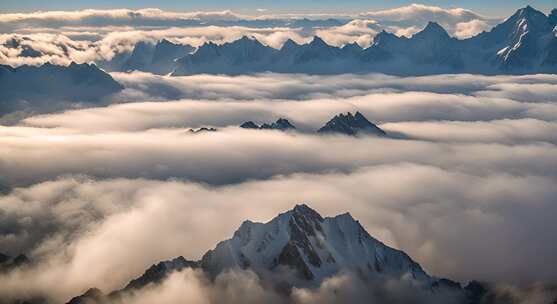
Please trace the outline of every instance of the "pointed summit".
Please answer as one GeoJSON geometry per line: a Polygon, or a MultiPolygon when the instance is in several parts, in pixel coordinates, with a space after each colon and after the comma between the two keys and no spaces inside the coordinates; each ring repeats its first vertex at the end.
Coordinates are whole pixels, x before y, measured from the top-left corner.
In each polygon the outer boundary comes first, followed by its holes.
{"type": "Polygon", "coordinates": [[[392,33],[383,30],[374,38],[372,46],[377,47],[387,47],[390,45],[394,45],[401,40],[401,38],[392,33]]]}
{"type": "Polygon", "coordinates": [[[203,256],[201,264],[203,269],[213,276],[230,269],[249,269],[255,272],[262,280],[270,282],[285,276],[285,272],[294,274],[295,278],[287,283],[291,286],[298,286],[310,281],[319,284],[324,279],[343,271],[353,272],[366,279],[370,279],[382,275],[398,278],[408,274],[412,279],[425,283],[432,283],[433,279],[415,262],[403,252],[389,247],[369,235],[361,225],[348,214],[324,218],[316,211],[305,204],[299,204],[292,209],[280,214],[267,223],[244,222],[231,239],[223,241],[203,256]]]}
{"type": "Polygon", "coordinates": [[[512,27],[511,29],[521,32],[534,32],[538,33],[548,32],[552,30],[547,16],[543,12],[539,11],[528,5],[525,7],[518,10],[510,17],[497,27],[512,27]]]}
{"type": "Polygon", "coordinates": [[[339,133],[347,135],[368,134],[373,134],[379,136],[385,136],[387,133],[368,120],[359,112],[359,111],[354,115],[349,112],[345,114],[342,113],[335,116],[320,129],[317,131],[320,133],[339,133]]]}
{"type": "Polygon", "coordinates": [[[289,38],[289,39],[284,42],[280,50],[284,52],[287,52],[292,50],[295,49],[300,46],[300,45],[293,40],[289,38]]]}
{"type": "Polygon", "coordinates": [[[308,205],[304,204],[298,204],[290,211],[296,214],[297,214],[305,216],[316,220],[320,222],[324,221],[323,220],[322,216],[316,211],[309,207],[308,205]]]}
{"type": "Polygon", "coordinates": [[[428,22],[427,26],[421,31],[412,36],[413,39],[426,39],[430,40],[443,39],[450,39],[450,37],[446,30],[440,25],[438,23],[434,22],[428,22]]]}
{"type": "Polygon", "coordinates": [[[344,45],[341,49],[344,52],[350,54],[356,54],[362,51],[363,49],[358,43],[354,42],[353,43],[349,43],[344,45]]]}
{"type": "Polygon", "coordinates": [[[323,39],[318,36],[314,36],[313,40],[309,43],[309,45],[316,48],[317,47],[326,47],[324,48],[330,47],[323,39]]]}

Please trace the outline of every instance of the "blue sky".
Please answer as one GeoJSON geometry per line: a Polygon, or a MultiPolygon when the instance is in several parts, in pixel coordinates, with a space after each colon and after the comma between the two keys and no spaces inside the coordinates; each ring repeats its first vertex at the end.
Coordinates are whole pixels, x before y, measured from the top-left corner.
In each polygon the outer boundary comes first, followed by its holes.
{"type": "Polygon", "coordinates": [[[328,12],[332,11],[353,12],[390,8],[416,3],[446,7],[459,7],[471,9],[492,16],[506,16],[521,7],[529,4],[539,9],[547,12],[557,5],[555,0],[524,1],[520,0],[497,0],[439,1],[435,0],[423,1],[411,1],[395,0],[385,1],[363,0],[282,0],[278,1],[262,0],[239,0],[235,1],[227,0],[160,0],[156,1],[150,0],[70,0],[0,0],[0,11],[9,12],[45,10],[71,10],[89,8],[105,9],[110,8],[136,8],[155,7],[163,9],[184,11],[193,10],[218,10],[229,9],[243,13],[255,13],[255,9],[262,8],[275,12],[290,12],[294,11],[313,12],[328,12]]]}

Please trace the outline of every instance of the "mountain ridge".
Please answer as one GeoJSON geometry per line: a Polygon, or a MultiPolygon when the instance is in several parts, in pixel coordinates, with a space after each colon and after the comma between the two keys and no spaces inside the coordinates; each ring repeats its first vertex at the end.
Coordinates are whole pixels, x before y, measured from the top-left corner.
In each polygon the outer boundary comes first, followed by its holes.
{"type": "Polygon", "coordinates": [[[460,40],[450,36],[442,26],[435,22],[430,22],[420,31],[410,37],[400,37],[385,31],[380,32],[369,47],[364,49],[338,47],[329,45],[320,36],[316,36],[307,44],[298,44],[289,38],[279,50],[263,45],[255,39],[244,36],[238,40],[220,45],[209,43],[202,45],[197,52],[184,56],[176,61],[177,65],[172,75],[177,76],[203,73],[216,74],[237,74],[267,72],[290,73],[327,74],[377,72],[400,75],[421,75],[449,73],[504,74],[547,73],[557,73],[557,65],[555,61],[555,34],[552,25],[557,23],[557,11],[553,11],[549,16],[528,6],[518,10],[511,16],[490,30],[469,38],[460,40]]]}
{"type": "Polygon", "coordinates": [[[42,106],[50,108],[53,102],[97,102],[103,97],[121,91],[124,87],[109,75],[94,64],[78,64],[73,62],[67,66],[62,66],[46,63],[40,66],[33,66],[25,65],[15,68],[5,65],[0,65],[0,114],[23,109],[32,105],[38,109],[42,106]]]}
{"type": "Polygon", "coordinates": [[[426,273],[421,266],[403,251],[392,248],[372,237],[349,212],[330,217],[324,217],[306,204],[297,204],[290,210],[280,213],[268,222],[262,223],[245,220],[230,238],[217,243],[215,247],[207,251],[199,261],[190,261],[181,256],[170,260],[158,262],[150,267],[140,276],[132,280],[123,288],[105,295],[96,288],[92,288],[82,295],[73,298],[67,303],[109,303],[116,302],[130,292],[134,292],[154,284],[159,284],[172,273],[188,268],[202,270],[212,280],[222,273],[237,270],[241,271],[248,270],[253,272],[267,285],[282,293],[288,294],[292,288],[317,288],[326,279],[342,273],[352,273],[365,282],[372,280],[404,279],[413,281],[419,288],[434,293],[442,290],[459,293],[464,291],[459,283],[447,279],[437,278],[426,273]]]}

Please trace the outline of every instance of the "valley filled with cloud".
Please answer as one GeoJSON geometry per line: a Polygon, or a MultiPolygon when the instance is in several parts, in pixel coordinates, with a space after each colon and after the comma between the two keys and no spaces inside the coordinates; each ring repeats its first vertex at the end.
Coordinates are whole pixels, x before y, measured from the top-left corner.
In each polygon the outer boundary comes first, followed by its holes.
{"type": "Polygon", "coordinates": [[[9,254],[27,253],[43,262],[28,270],[1,279],[4,293],[21,287],[26,292],[51,292],[63,299],[95,286],[104,290],[116,289],[154,262],[181,254],[194,260],[220,240],[226,238],[245,219],[263,221],[301,201],[328,215],[350,211],[374,236],[397,248],[403,248],[433,274],[464,281],[473,279],[521,284],[555,281],[556,270],[549,265],[557,251],[551,231],[557,229],[553,220],[557,160],[554,86],[557,78],[548,76],[482,77],[468,75],[401,78],[378,75],[300,76],[289,77],[272,74],[252,76],[190,76],[171,78],[138,73],[112,75],[125,86],[117,104],[28,117],[15,125],[0,127],[2,185],[15,188],[2,199],[2,248],[10,248],[9,254]],[[314,132],[336,113],[360,111],[384,129],[392,137],[321,135],[314,132]],[[289,119],[300,130],[293,132],[239,129],[242,121],[269,122],[282,117],[289,119]],[[73,282],[58,291],[57,283],[44,278],[54,276],[73,282]],[[193,134],[188,129],[213,126],[219,131],[193,134]],[[157,91],[171,92],[166,97],[157,91]]]}

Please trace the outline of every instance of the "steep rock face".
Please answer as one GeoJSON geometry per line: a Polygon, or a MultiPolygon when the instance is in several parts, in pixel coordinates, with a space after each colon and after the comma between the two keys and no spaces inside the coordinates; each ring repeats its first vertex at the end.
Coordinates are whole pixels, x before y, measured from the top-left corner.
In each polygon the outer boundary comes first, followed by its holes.
{"type": "Polygon", "coordinates": [[[276,274],[292,271],[295,277],[290,283],[295,284],[318,284],[325,278],[343,271],[348,271],[356,273],[364,278],[370,279],[379,276],[389,276],[398,277],[408,274],[417,281],[429,283],[433,280],[421,267],[403,252],[389,247],[369,235],[359,223],[348,214],[344,214],[331,218],[324,218],[306,205],[298,205],[293,209],[280,215],[265,224],[245,221],[230,239],[222,242],[203,256],[201,263],[202,268],[214,276],[228,269],[250,269],[265,279],[273,280],[276,274]]]}
{"type": "Polygon", "coordinates": [[[177,66],[172,75],[176,76],[181,75],[187,75],[199,73],[225,73],[232,74],[248,72],[255,72],[264,71],[269,59],[277,50],[263,45],[257,40],[245,36],[242,38],[230,43],[226,43],[222,45],[218,45],[210,42],[203,45],[194,53],[177,60],[177,66]]]}
{"type": "Polygon", "coordinates": [[[288,71],[300,65],[304,69],[312,69],[321,68],[316,63],[321,64],[325,62],[333,63],[337,60],[341,59],[342,52],[341,49],[329,45],[319,37],[316,36],[309,44],[299,45],[291,42],[283,47],[280,52],[276,54],[270,63],[271,69],[279,71],[282,69],[288,71]]]}
{"type": "Polygon", "coordinates": [[[554,29],[557,25],[557,9],[553,9],[548,17],[548,20],[550,27],[554,29]]]}
{"type": "Polygon", "coordinates": [[[138,42],[127,61],[123,64],[121,70],[129,72],[134,70],[148,72],[161,75],[172,73],[176,65],[176,60],[186,55],[194,50],[193,46],[187,45],[175,44],[166,39],[162,39],[155,44],[144,42],[138,42]]]}
{"type": "Polygon", "coordinates": [[[155,50],[155,46],[151,43],[142,41],[139,41],[135,46],[130,56],[127,60],[122,67],[122,71],[130,71],[139,70],[141,71],[147,68],[152,59],[155,50]]]}
{"type": "Polygon", "coordinates": [[[466,52],[474,54],[479,58],[484,58],[484,61],[488,63],[493,71],[499,73],[524,73],[545,71],[545,68],[539,67],[548,47],[549,38],[552,29],[547,16],[531,7],[527,6],[518,10],[511,16],[488,32],[484,32],[476,36],[466,40],[464,42],[466,52]]]}
{"type": "Polygon", "coordinates": [[[153,73],[160,74],[167,74],[173,71],[175,67],[175,60],[184,56],[195,49],[189,45],[185,45],[177,44],[171,42],[165,39],[159,41],[155,47],[154,53],[151,62],[151,69],[153,73]]]}
{"type": "Polygon", "coordinates": [[[318,130],[319,133],[338,133],[347,135],[368,134],[373,134],[379,136],[385,136],[387,133],[372,123],[359,112],[357,112],[353,116],[352,113],[341,114],[337,115],[327,122],[323,127],[318,130]]]}
{"type": "MultiPolygon", "coordinates": [[[[551,70],[551,67],[557,67],[557,36],[555,36],[553,36],[550,41],[548,45],[547,51],[544,59],[542,63],[543,67],[549,67],[551,70]]],[[[557,35],[557,31],[556,29],[555,34],[557,35]]]]}

